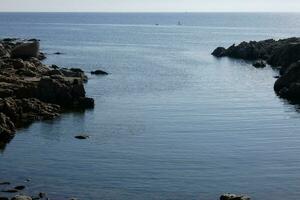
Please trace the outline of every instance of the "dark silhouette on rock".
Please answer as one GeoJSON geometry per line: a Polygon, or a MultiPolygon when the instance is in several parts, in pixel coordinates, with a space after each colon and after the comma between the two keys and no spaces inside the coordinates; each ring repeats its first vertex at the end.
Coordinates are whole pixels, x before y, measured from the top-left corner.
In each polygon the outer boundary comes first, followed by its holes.
{"type": "Polygon", "coordinates": [[[217,57],[229,57],[234,58],[254,61],[253,66],[260,68],[268,64],[275,68],[279,69],[280,75],[275,83],[274,88],[275,91],[280,97],[285,98],[294,102],[300,102],[300,38],[293,37],[292,38],[277,40],[270,39],[257,42],[255,41],[243,42],[238,45],[233,45],[228,48],[219,47],[214,50],[212,54],[217,57]]]}

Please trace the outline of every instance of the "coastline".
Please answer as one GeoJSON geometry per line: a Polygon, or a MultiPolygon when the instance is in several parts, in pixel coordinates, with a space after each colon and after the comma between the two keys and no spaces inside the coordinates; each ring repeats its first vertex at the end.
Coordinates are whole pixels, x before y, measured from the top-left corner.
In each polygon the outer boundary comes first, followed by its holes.
{"type": "Polygon", "coordinates": [[[270,39],[258,41],[243,42],[237,45],[233,44],[233,45],[227,48],[223,47],[217,47],[212,53],[212,55],[218,58],[225,57],[236,59],[240,59],[253,62],[253,66],[257,68],[264,68],[267,64],[276,69],[279,70],[279,76],[274,78],[278,78],[274,84],[274,90],[279,97],[286,99],[292,103],[299,103],[300,101],[300,38],[295,37],[291,38],[283,39],[278,40],[270,39]]]}
{"type": "Polygon", "coordinates": [[[37,39],[23,40],[12,38],[7,38],[0,41],[0,68],[1,66],[0,78],[0,142],[2,146],[9,142],[15,135],[17,129],[28,125],[35,121],[52,119],[58,117],[64,110],[81,109],[89,109],[94,107],[94,99],[86,97],[84,85],[88,78],[81,69],[74,68],[68,69],[59,67],[55,65],[48,66],[42,63],[42,60],[46,58],[44,54],[39,51],[39,42],[37,39]]]}

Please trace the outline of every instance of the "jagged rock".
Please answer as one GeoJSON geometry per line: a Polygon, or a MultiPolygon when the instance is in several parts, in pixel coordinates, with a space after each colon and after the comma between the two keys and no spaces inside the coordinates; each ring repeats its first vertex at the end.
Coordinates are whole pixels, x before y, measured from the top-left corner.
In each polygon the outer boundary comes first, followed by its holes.
{"type": "Polygon", "coordinates": [[[37,95],[39,99],[46,102],[58,104],[63,106],[67,106],[71,107],[73,106],[72,102],[76,102],[76,99],[81,99],[79,98],[85,97],[85,92],[84,88],[83,83],[81,80],[77,79],[68,79],[66,78],[62,80],[56,79],[52,79],[49,77],[42,77],[40,81],[39,82],[37,91],[38,93],[37,95]]]}
{"type": "Polygon", "coordinates": [[[58,116],[61,111],[60,106],[59,106],[55,104],[45,103],[37,99],[33,98],[14,99],[10,97],[11,98],[7,98],[0,100],[0,110],[7,116],[8,116],[11,121],[18,127],[34,122],[32,121],[41,120],[52,119],[58,116]]]}
{"type": "Polygon", "coordinates": [[[250,200],[250,197],[242,195],[228,194],[223,194],[222,196],[221,194],[220,200],[250,200]]]}
{"type": "Polygon", "coordinates": [[[298,61],[300,58],[300,38],[289,38],[275,41],[277,40],[270,39],[257,42],[255,41],[243,42],[238,45],[233,45],[226,49],[222,47],[219,47],[214,51],[216,55],[214,56],[218,56],[218,52],[221,52],[221,55],[224,56],[248,60],[264,60],[272,66],[287,67],[294,62],[298,61]]]}
{"type": "Polygon", "coordinates": [[[8,51],[6,50],[4,46],[0,43],[0,57],[9,57],[8,51]]]}
{"type": "Polygon", "coordinates": [[[22,43],[19,45],[18,45],[12,49],[11,56],[14,58],[23,58],[38,57],[39,53],[39,43],[38,41],[34,41],[32,42],[28,42],[22,43]]]}
{"type": "Polygon", "coordinates": [[[212,53],[212,55],[216,56],[217,57],[221,57],[225,56],[226,50],[224,47],[219,47],[215,49],[212,53]]]}

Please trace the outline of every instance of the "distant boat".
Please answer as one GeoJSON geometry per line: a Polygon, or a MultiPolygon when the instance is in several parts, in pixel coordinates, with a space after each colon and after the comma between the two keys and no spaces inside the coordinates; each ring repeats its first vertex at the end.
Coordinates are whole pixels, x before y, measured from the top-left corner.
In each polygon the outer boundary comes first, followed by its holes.
{"type": "Polygon", "coordinates": [[[159,23],[155,24],[157,26],[160,24],[157,24],[159,23]]]}
{"type": "Polygon", "coordinates": [[[181,26],[182,24],[179,20],[177,24],[179,26],[181,26]]]}

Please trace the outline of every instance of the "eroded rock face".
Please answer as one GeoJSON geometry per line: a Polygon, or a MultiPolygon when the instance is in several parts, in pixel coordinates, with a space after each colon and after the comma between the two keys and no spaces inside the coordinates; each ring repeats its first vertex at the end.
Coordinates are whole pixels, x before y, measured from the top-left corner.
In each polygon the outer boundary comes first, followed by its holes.
{"type": "Polygon", "coordinates": [[[55,69],[49,67],[40,62],[39,56],[40,54],[38,40],[22,41],[15,39],[0,40],[0,141],[10,138],[14,135],[16,128],[24,126],[37,120],[42,120],[55,118],[60,114],[62,110],[76,108],[85,109],[94,107],[94,100],[86,97],[84,86],[84,82],[86,82],[87,78],[82,70],[77,68],[68,69],[56,67],[55,69]]]}
{"type": "Polygon", "coordinates": [[[274,85],[274,89],[277,94],[281,97],[291,100],[295,101],[300,102],[300,63],[299,65],[300,57],[300,38],[294,38],[278,40],[277,41],[272,39],[255,42],[257,41],[243,42],[238,45],[233,45],[227,49],[222,47],[219,47],[211,54],[217,57],[228,57],[241,59],[248,60],[257,60],[253,65],[259,68],[264,67],[266,61],[270,65],[279,69],[282,76],[278,78],[274,85]]]}

